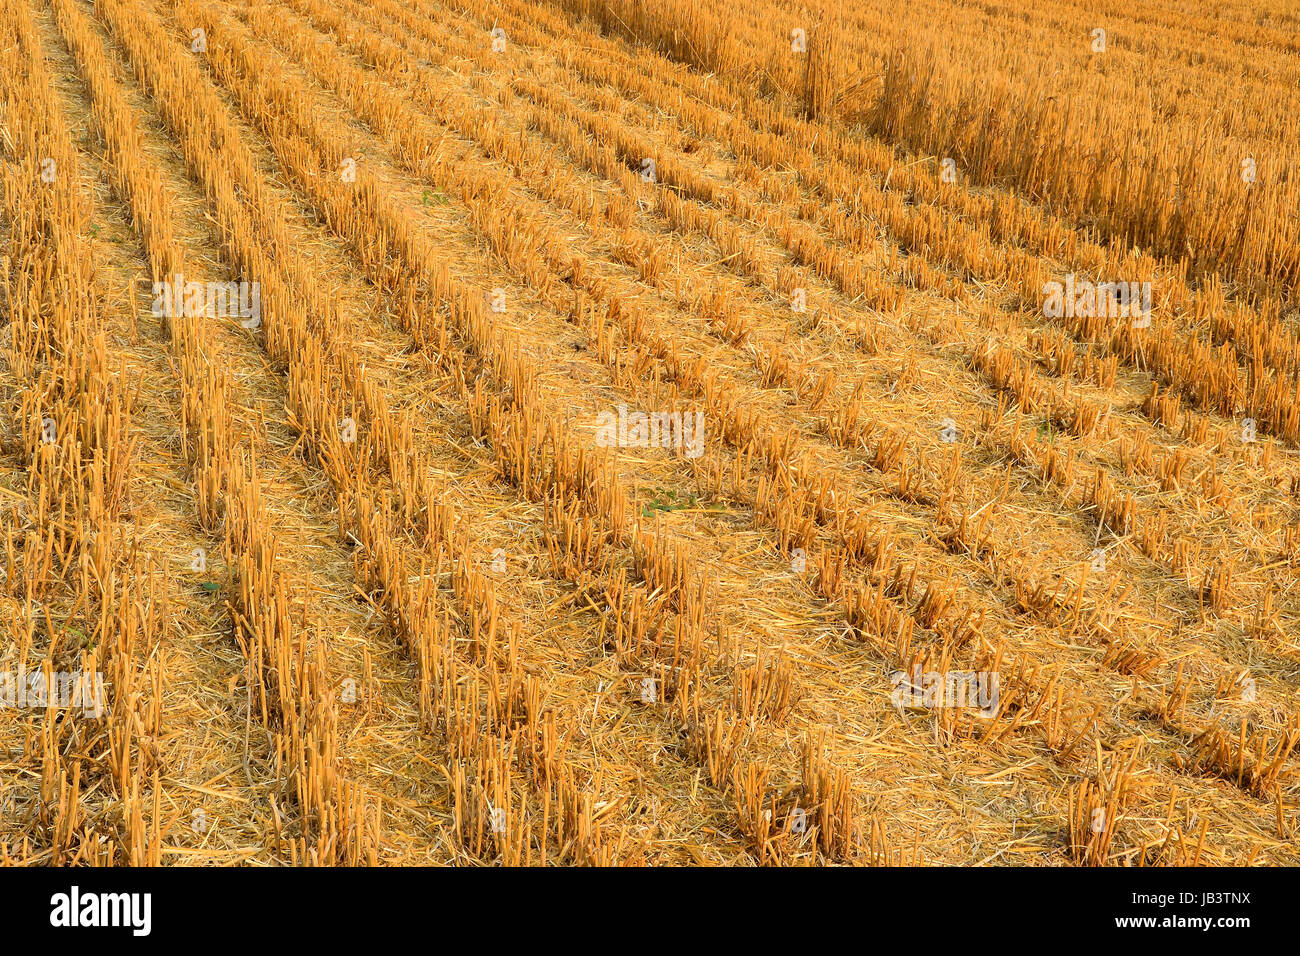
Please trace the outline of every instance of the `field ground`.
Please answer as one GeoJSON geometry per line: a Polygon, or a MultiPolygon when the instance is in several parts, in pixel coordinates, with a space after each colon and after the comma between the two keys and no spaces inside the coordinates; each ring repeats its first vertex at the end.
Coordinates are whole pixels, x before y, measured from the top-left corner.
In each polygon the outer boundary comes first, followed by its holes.
{"type": "Polygon", "coordinates": [[[0,860],[8,864],[764,864],[1297,865],[1300,818],[1300,335],[1297,135],[1300,16],[1255,4],[962,2],[830,4],[526,0],[0,0],[0,76],[4,334],[0,371],[0,673],[104,674],[106,711],[11,704],[0,710],[0,860]],[[1150,283],[1150,321],[1046,306],[1046,287],[1075,281],[1150,283]],[[665,413],[651,441],[636,430],[636,412],[665,413]],[[185,283],[201,283],[200,315],[184,314],[185,283]],[[211,283],[235,283],[214,310],[211,283]]]}

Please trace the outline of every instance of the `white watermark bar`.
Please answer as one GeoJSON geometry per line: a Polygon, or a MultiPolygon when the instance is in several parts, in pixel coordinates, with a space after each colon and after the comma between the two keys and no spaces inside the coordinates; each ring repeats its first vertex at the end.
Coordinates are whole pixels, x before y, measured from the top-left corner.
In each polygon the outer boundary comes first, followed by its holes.
{"type": "Polygon", "coordinates": [[[210,317],[238,318],[246,328],[256,328],[261,319],[260,283],[244,281],[212,282],[185,281],[183,274],[174,274],[169,282],[154,282],[152,292],[154,297],[152,312],[157,317],[175,318],[204,316],[210,317]]]}
{"type": "Polygon", "coordinates": [[[997,713],[999,698],[999,674],[995,671],[935,671],[921,672],[918,668],[910,675],[904,671],[895,671],[891,676],[891,701],[898,710],[910,708],[923,709],[962,708],[979,709],[981,717],[990,718],[997,713]]]}
{"type": "Polygon", "coordinates": [[[0,710],[45,709],[51,707],[58,709],[79,709],[84,716],[103,717],[105,710],[104,680],[102,672],[28,670],[21,666],[17,672],[0,670],[0,710]]]}
{"type": "Polygon", "coordinates": [[[1106,282],[1096,283],[1086,280],[1077,280],[1073,273],[1066,275],[1064,282],[1052,281],[1044,283],[1042,290],[1045,297],[1042,307],[1043,314],[1050,318],[1074,317],[1131,318],[1139,328],[1149,322],[1153,300],[1151,282],[1106,282]]]}
{"type": "Polygon", "coordinates": [[[670,448],[682,449],[687,458],[697,458],[704,452],[705,432],[704,413],[700,411],[676,412],[661,412],[629,411],[627,404],[618,404],[616,413],[612,411],[601,412],[597,420],[596,442],[599,447],[670,448]]]}

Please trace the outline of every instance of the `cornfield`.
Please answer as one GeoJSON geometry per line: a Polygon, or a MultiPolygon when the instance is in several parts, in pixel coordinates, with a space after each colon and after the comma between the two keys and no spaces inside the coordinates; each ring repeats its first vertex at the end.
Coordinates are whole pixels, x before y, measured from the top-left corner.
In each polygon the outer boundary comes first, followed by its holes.
{"type": "Polygon", "coordinates": [[[916,3],[658,0],[0,0],[0,863],[16,866],[735,865],[1300,865],[1300,214],[1300,13],[1281,3],[922,1],[916,3]]]}

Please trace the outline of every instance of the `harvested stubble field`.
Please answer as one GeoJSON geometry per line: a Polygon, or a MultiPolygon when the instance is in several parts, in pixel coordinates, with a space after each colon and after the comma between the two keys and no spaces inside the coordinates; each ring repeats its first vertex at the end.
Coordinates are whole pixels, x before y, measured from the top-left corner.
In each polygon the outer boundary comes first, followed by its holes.
{"type": "Polygon", "coordinates": [[[0,152],[3,162],[0,394],[0,860],[9,865],[662,864],[1294,865],[1300,862],[1300,455],[1300,164],[1300,16],[1284,2],[920,0],[916,3],[666,0],[0,0],[0,152]]]}

